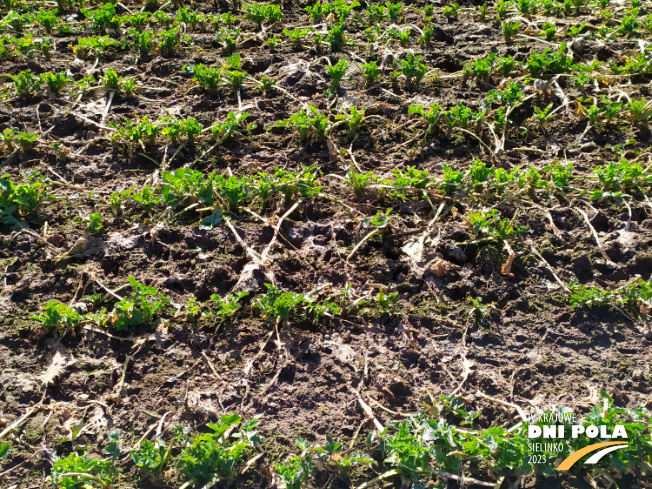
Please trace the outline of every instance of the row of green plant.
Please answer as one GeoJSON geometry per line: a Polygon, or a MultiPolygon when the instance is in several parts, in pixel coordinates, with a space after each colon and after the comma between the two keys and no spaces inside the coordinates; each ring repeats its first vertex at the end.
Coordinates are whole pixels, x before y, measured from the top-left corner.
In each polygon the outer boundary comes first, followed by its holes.
{"type": "MultiPolygon", "coordinates": [[[[43,304],[41,312],[29,316],[44,328],[62,337],[72,333],[78,333],[84,325],[93,325],[118,333],[128,333],[140,326],[155,326],[166,319],[176,307],[176,314],[182,313],[189,322],[221,322],[233,319],[243,306],[243,300],[250,294],[245,291],[224,296],[213,294],[207,302],[201,303],[194,297],[188,300],[183,306],[174,306],[170,299],[156,289],[138,282],[134,277],[128,277],[127,284],[112,293],[99,292],[84,296],[81,302],[71,306],[56,300],[43,304]],[[129,294],[121,298],[117,293],[126,288],[130,289],[129,294]]],[[[339,290],[329,291],[329,300],[318,300],[319,291],[308,293],[286,292],[271,284],[265,284],[266,292],[257,295],[251,302],[251,306],[269,326],[284,325],[304,321],[316,321],[336,315],[367,311],[391,312],[398,301],[398,294],[381,291],[375,295],[359,295],[349,286],[339,290]]]]}
{"type": "Polygon", "coordinates": [[[64,95],[66,87],[72,86],[69,95],[73,98],[79,99],[92,90],[101,88],[107,91],[123,92],[130,95],[138,88],[134,79],[121,77],[114,69],[108,68],[99,82],[91,75],[76,80],[69,74],[65,72],[57,73],[46,72],[39,75],[34,75],[31,70],[23,70],[14,76],[10,76],[13,86],[14,94],[20,97],[32,97],[40,94],[41,89],[45,86],[49,94],[56,97],[64,95]]]}
{"type": "Polygon", "coordinates": [[[617,307],[635,316],[647,317],[652,311],[652,278],[646,281],[642,279],[637,280],[622,287],[612,290],[604,290],[598,287],[587,287],[581,284],[576,279],[568,285],[571,292],[570,301],[574,308],[584,308],[617,307]]]}
{"type": "Polygon", "coordinates": [[[28,226],[25,220],[32,216],[47,196],[48,185],[48,181],[35,172],[26,174],[28,181],[24,183],[17,183],[12,182],[9,175],[5,174],[0,177],[0,228],[4,228],[14,230],[28,226]]]}
{"type": "MultiPolygon", "coordinates": [[[[410,166],[403,170],[394,169],[389,176],[380,176],[370,172],[358,172],[352,163],[345,177],[331,174],[352,189],[356,198],[363,198],[372,190],[386,200],[430,198],[430,193],[439,193],[461,201],[491,204],[545,198],[565,201],[586,195],[592,200],[606,200],[618,203],[635,200],[649,202],[648,194],[652,189],[652,178],[640,162],[623,159],[596,166],[591,175],[596,181],[592,190],[581,188],[572,182],[581,178],[572,174],[573,165],[556,162],[541,169],[534,167],[516,167],[510,170],[488,165],[477,158],[464,173],[444,163],[441,177],[435,177],[428,172],[410,166]]],[[[197,170],[182,168],[172,171],[162,170],[160,183],[113,193],[108,202],[118,215],[133,207],[150,214],[155,208],[170,210],[178,218],[192,212],[211,212],[199,222],[201,227],[209,229],[221,223],[225,213],[239,214],[253,206],[263,210],[275,206],[288,207],[298,200],[313,200],[321,195],[322,187],[319,180],[319,171],[314,167],[304,167],[299,171],[277,170],[273,173],[225,177],[214,172],[206,175],[197,170]]],[[[2,189],[0,201],[3,223],[10,228],[27,225],[23,220],[33,214],[45,199],[47,181],[37,174],[27,174],[28,182],[16,184],[6,175],[1,179],[2,189]]],[[[490,229],[505,225],[505,219],[500,219],[495,208],[477,214],[469,213],[469,222],[474,229],[490,229]]],[[[376,229],[390,230],[387,224],[391,218],[388,212],[381,211],[370,221],[376,229]]],[[[102,216],[96,212],[88,219],[87,228],[92,233],[99,233],[104,227],[102,216]]],[[[504,232],[498,233],[490,232],[487,237],[507,236],[504,232]]],[[[583,186],[587,177],[581,177],[583,186]]]]}
{"type": "MultiPolygon", "coordinates": [[[[605,441],[600,436],[591,438],[584,434],[573,439],[569,436],[532,448],[539,440],[528,437],[529,424],[544,427],[546,418],[521,422],[508,429],[498,426],[481,429],[472,427],[482,412],[470,410],[465,399],[442,395],[426,404],[423,411],[399,421],[390,421],[383,431],[371,431],[365,440],[366,454],[355,447],[355,440],[347,447],[328,436],[324,445],[311,444],[303,439],[297,439],[298,454],[288,456],[284,462],[274,464],[274,470],[287,489],[300,489],[319,472],[321,479],[334,476],[344,480],[367,481],[358,487],[369,487],[384,480],[395,480],[407,487],[424,487],[445,484],[450,478],[500,488],[505,483],[534,474],[540,477],[556,477],[556,465],[571,454],[589,445],[605,441]]],[[[185,481],[181,487],[211,487],[219,482],[229,486],[260,458],[259,417],[246,422],[234,412],[220,417],[219,422],[206,425],[207,431],[191,437],[189,427],[177,426],[154,441],[144,440],[129,452],[130,459],[141,471],[144,480],[157,485],[169,480],[170,474],[179,474],[185,481]],[[175,472],[165,469],[175,467],[175,472]]],[[[627,437],[622,440],[628,447],[609,453],[596,464],[577,464],[572,468],[573,476],[605,484],[610,483],[628,484],[649,477],[652,470],[652,444],[650,440],[650,413],[644,408],[627,409],[616,406],[608,393],[601,391],[601,403],[576,422],[585,429],[595,425],[600,433],[612,434],[616,425],[623,426],[627,437]]],[[[107,488],[119,481],[117,462],[122,454],[119,437],[115,433],[105,451],[111,458],[103,459],[73,452],[66,457],[56,459],[49,476],[55,486],[70,489],[85,484],[107,488]]],[[[566,433],[571,433],[571,420],[577,416],[567,407],[544,413],[557,419],[556,425],[563,425],[566,433]]]]}
{"type": "MultiPolygon", "coordinates": [[[[118,44],[118,40],[108,38],[107,30],[118,31],[121,26],[127,26],[126,36],[122,37],[122,48],[129,46],[141,58],[146,57],[156,48],[164,56],[170,55],[182,44],[190,44],[192,40],[184,33],[193,29],[205,29],[210,23],[218,33],[215,42],[231,54],[235,49],[242,30],[233,26],[241,20],[230,12],[218,15],[205,14],[183,6],[173,16],[159,9],[152,14],[141,12],[137,14],[118,15],[113,4],[108,3],[95,10],[81,9],[88,20],[88,28],[101,36],[80,39],[75,51],[82,57],[103,54],[107,47],[118,44]],[[153,23],[163,27],[157,35],[151,28],[153,23]]],[[[41,8],[38,12],[21,14],[13,10],[1,23],[7,33],[0,40],[0,58],[8,59],[13,54],[31,58],[41,53],[49,57],[53,44],[51,39],[33,36],[31,32],[24,32],[28,26],[38,27],[51,36],[56,26],[59,35],[71,35],[73,30],[57,16],[58,10],[46,10],[41,8]],[[21,34],[15,39],[10,33],[21,34]]],[[[336,19],[325,34],[312,28],[285,29],[284,34],[295,48],[304,48],[308,39],[320,50],[325,44],[335,51],[355,42],[346,35],[345,21],[352,19],[360,23],[360,15],[350,16],[351,9],[359,6],[358,1],[351,4],[326,2],[307,9],[312,19],[336,19]]],[[[432,6],[426,6],[423,29],[414,27],[381,29],[381,21],[386,18],[394,22],[401,18],[402,6],[388,2],[384,5],[368,5],[367,9],[372,26],[363,31],[367,41],[395,41],[406,47],[414,33],[421,44],[430,44],[435,32],[432,23],[432,6]]],[[[635,8],[623,15],[621,23],[614,27],[606,26],[596,29],[587,29],[587,24],[567,27],[565,33],[573,39],[581,33],[583,37],[599,36],[610,39],[620,36],[637,36],[641,27],[649,32],[652,27],[652,14],[639,20],[639,9],[635,8]]],[[[282,11],[277,5],[253,3],[245,6],[245,19],[253,20],[258,27],[276,23],[282,18],[282,11]]],[[[506,19],[509,11],[516,10],[529,15],[537,10],[537,0],[519,0],[515,2],[501,0],[496,6],[499,19],[506,19]]],[[[544,0],[545,10],[570,6],[576,11],[587,4],[587,0],[566,0],[564,4],[550,0],[544,0]]],[[[509,42],[520,29],[519,20],[504,20],[499,28],[509,42]]],[[[560,33],[552,22],[544,22],[541,27],[541,35],[551,40],[560,33]]],[[[452,3],[444,6],[443,13],[448,19],[456,19],[460,11],[460,4],[452,3]]],[[[265,41],[272,48],[282,41],[275,33],[265,41]]],[[[487,4],[478,7],[483,20],[487,15],[487,4]]],[[[610,18],[603,9],[604,16],[610,18]]]]}

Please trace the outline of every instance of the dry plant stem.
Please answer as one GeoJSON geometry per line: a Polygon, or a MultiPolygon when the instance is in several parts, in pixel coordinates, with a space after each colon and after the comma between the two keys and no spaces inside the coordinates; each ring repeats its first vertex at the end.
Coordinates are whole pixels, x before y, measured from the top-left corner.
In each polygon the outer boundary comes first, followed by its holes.
{"type": "Polygon", "coordinates": [[[99,128],[112,132],[117,132],[117,129],[110,127],[100,123],[98,123],[80,114],[76,113],[71,113],[75,116],[90,124],[94,125],[99,128]]]}
{"type": "Polygon", "coordinates": [[[455,128],[458,130],[475,138],[484,148],[488,150],[494,159],[498,159],[495,151],[490,147],[478,136],[474,133],[470,131],[463,128],[455,128]]]}
{"type": "Polygon", "coordinates": [[[204,358],[212,372],[216,378],[217,379],[221,378],[220,377],[215,367],[205,352],[202,351],[201,354],[203,358],[204,358]]]}
{"type": "Polygon", "coordinates": [[[55,250],[59,249],[32,230],[24,228],[14,233],[9,240],[9,244],[19,235],[24,233],[29,234],[34,237],[40,242],[45,245],[55,250]]]}
{"type": "Polygon", "coordinates": [[[359,391],[360,390],[352,390],[356,396],[366,416],[373,421],[374,425],[378,431],[383,431],[384,429],[383,425],[381,424],[375,416],[371,408],[363,399],[359,391]]]}
{"type": "Polygon", "coordinates": [[[116,292],[121,289],[126,288],[126,285],[119,288],[113,291],[106,287],[99,279],[95,278],[94,279],[95,283],[101,287],[105,292],[113,297],[119,301],[123,301],[123,297],[119,296],[116,292]]]}
{"type": "Polygon", "coordinates": [[[599,249],[601,253],[607,262],[609,264],[615,266],[615,263],[611,261],[611,260],[604,250],[600,241],[597,233],[595,229],[590,222],[587,214],[583,210],[578,208],[577,210],[582,216],[589,227],[593,235],[599,249]]]}
{"type": "Polygon", "coordinates": [[[4,430],[0,434],[0,440],[6,436],[9,433],[16,430],[19,427],[26,422],[28,418],[38,410],[41,406],[36,406],[38,407],[31,408],[20,418],[9,426],[4,430]]]}
{"type": "Polygon", "coordinates": [[[127,372],[127,368],[130,361],[132,357],[130,355],[126,355],[126,357],[125,361],[121,378],[118,384],[117,383],[118,391],[119,392],[120,392],[123,385],[124,385],[127,372]]]}
{"type": "Polygon", "coordinates": [[[265,338],[265,339],[262,343],[260,348],[258,352],[246,365],[244,369],[244,375],[247,376],[251,370],[255,361],[261,356],[264,350],[272,337],[274,333],[273,329],[265,338]]]}
{"type": "Polygon", "coordinates": [[[463,487],[466,487],[466,484],[473,485],[477,485],[485,487],[490,487],[499,488],[502,482],[503,478],[498,479],[498,482],[492,483],[482,481],[472,478],[466,477],[463,475],[457,475],[441,471],[438,471],[439,476],[443,478],[448,479],[456,480],[461,482],[463,487]]]}
{"type": "Polygon", "coordinates": [[[260,261],[266,261],[273,246],[277,240],[281,226],[284,220],[293,213],[302,201],[297,201],[278,221],[274,227],[274,233],[271,241],[263,251],[260,256],[260,261]]]}
{"type": "Polygon", "coordinates": [[[525,412],[521,407],[515,404],[492,397],[485,394],[478,389],[475,394],[492,401],[507,407],[510,407],[516,410],[521,418],[524,422],[528,422],[527,414],[525,412]]]}
{"type": "Polygon", "coordinates": [[[462,352],[462,355],[463,377],[458,386],[449,396],[455,396],[462,388],[464,384],[467,380],[471,372],[472,363],[467,360],[466,356],[462,352]]]}
{"type": "Polygon", "coordinates": [[[89,325],[85,325],[83,329],[87,331],[89,331],[107,336],[108,338],[120,341],[127,342],[135,342],[137,338],[129,337],[118,337],[100,329],[94,328],[89,325]]]}
{"type": "Polygon", "coordinates": [[[82,477],[87,479],[92,480],[98,483],[103,487],[108,487],[108,486],[101,478],[91,475],[91,474],[75,472],[71,472],[67,473],[61,474],[59,476],[60,478],[73,477],[82,477]]]}
{"type": "Polygon", "coordinates": [[[224,217],[224,221],[229,228],[233,233],[238,241],[245,249],[247,253],[253,261],[258,262],[261,260],[261,256],[242,239],[231,223],[230,218],[224,217]]]}
{"type": "Polygon", "coordinates": [[[107,103],[101,119],[100,124],[104,124],[104,122],[109,112],[111,107],[112,101],[115,95],[115,90],[110,90],[109,95],[107,103]]]}
{"type": "Polygon", "coordinates": [[[570,289],[567,286],[557,275],[550,265],[545,259],[536,249],[533,244],[530,244],[530,248],[533,253],[538,258],[542,261],[544,265],[553,276],[554,278],[566,293],[571,293],[570,289]]]}
{"type": "Polygon", "coordinates": [[[371,403],[375,406],[376,406],[382,410],[394,416],[398,416],[408,418],[412,416],[412,414],[407,414],[394,411],[382,405],[378,402],[372,399],[371,403]]]}
{"type": "Polygon", "coordinates": [[[265,454],[263,453],[259,453],[247,461],[243,468],[239,471],[240,475],[242,475],[257,461],[265,454]]]}
{"type": "Polygon", "coordinates": [[[400,475],[400,471],[397,469],[392,469],[382,474],[375,478],[360,485],[355,489],[368,489],[374,487],[376,483],[388,478],[396,475],[400,475]]]}
{"type": "Polygon", "coordinates": [[[0,474],[0,478],[8,474],[14,470],[24,465],[30,461],[28,460],[26,460],[16,465],[1,473],[0,474]]]}
{"type": "Polygon", "coordinates": [[[347,255],[346,261],[348,262],[362,245],[377,233],[381,232],[380,231],[379,229],[375,229],[369,233],[356,245],[348,256],[347,255]]]}

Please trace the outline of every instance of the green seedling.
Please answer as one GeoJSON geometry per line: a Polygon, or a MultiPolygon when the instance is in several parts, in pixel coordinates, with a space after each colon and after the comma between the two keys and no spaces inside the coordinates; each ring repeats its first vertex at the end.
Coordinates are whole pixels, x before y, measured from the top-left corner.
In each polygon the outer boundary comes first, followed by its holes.
{"type": "Polygon", "coordinates": [[[199,22],[200,21],[200,17],[197,11],[191,9],[186,7],[181,7],[177,12],[175,19],[179,24],[183,24],[187,27],[194,29],[199,22]]]}
{"type": "Polygon", "coordinates": [[[422,105],[413,105],[409,107],[408,114],[417,114],[421,115],[428,125],[424,137],[427,137],[434,134],[440,126],[444,119],[445,114],[443,108],[438,104],[434,103],[427,107],[423,107],[422,105]]]}
{"type": "Polygon", "coordinates": [[[16,139],[23,153],[26,153],[30,151],[35,147],[39,137],[38,134],[33,134],[22,131],[16,135],[16,139]]]}
{"type": "Polygon", "coordinates": [[[113,68],[107,68],[105,76],[102,80],[103,85],[106,91],[119,91],[123,85],[124,81],[117,73],[113,68]]]}
{"type": "Polygon", "coordinates": [[[271,4],[263,5],[256,2],[250,5],[245,5],[245,19],[249,19],[253,21],[257,24],[259,30],[262,28],[263,23],[272,24],[280,21],[283,17],[283,13],[278,5],[271,4]]]}
{"type": "Polygon", "coordinates": [[[296,114],[292,115],[289,119],[277,122],[274,127],[291,127],[298,133],[300,141],[305,144],[311,141],[322,141],[326,139],[326,134],[329,124],[328,119],[316,108],[312,106],[308,106],[307,110],[301,110],[296,114]]]}
{"type": "Polygon", "coordinates": [[[405,47],[409,44],[412,32],[410,28],[402,30],[396,29],[391,29],[387,31],[388,35],[393,38],[397,40],[401,46],[405,47]]]}
{"type": "Polygon", "coordinates": [[[385,6],[379,5],[368,4],[366,7],[368,20],[372,23],[377,23],[383,20],[388,17],[387,9],[385,6]]]}
{"type": "Polygon", "coordinates": [[[519,234],[524,233],[528,229],[514,224],[513,219],[500,218],[500,212],[494,208],[487,211],[480,211],[476,213],[469,213],[468,219],[472,226],[474,232],[478,239],[484,239],[495,240],[501,242],[505,240],[509,240],[514,238],[519,234]]]}
{"type": "Polygon", "coordinates": [[[231,87],[235,92],[239,91],[243,84],[247,74],[240,69],[241,65],[241,56],[236,53],[230,57],[226,58],[225,75],[231,87]]]}
{"type": "Polygon", "coordinates": [[[342,22],[351,15],[352,10],[360,6],[360,2],[355,0],[348,5],[345,0],[335,0],[332,2],[320,2],[313,6],[305,7],[305,10],[309,13],[312,20],[318,22],[326,18],[332,13],[337,22],[342,22]]]}
{"type": "Polygon", "coordinates": [[[546,40],[551,41],[553,40],[556,34],[557,30],[556,24],[548,22],[544,22],[542,28],[543,35],[545,36],[546,40]]]}
{"type": "Polygon", "coordinates": [[[501,33],[502,33],[506,42],[510,43],[515,35],[517,34],[520,28],[520,24],[519,21],[503,21],[500,26],[501,33]]]}
{"type": "Polygon", "coordinates": [[[378,79],[380,75],[380,71],[378,66],[376,62],[373,61],[368,63],[363,64],[362,67],[364,78],[367,85],[372,85],[378,79]]]}
{"type": "Polygon", "coordinates": [[[91,37],[78,39],[78,45],[73,47],[73,51],[79,58],[86,59],[96,57],[101,57],[109,47],[114,46],[119,44],[116,40],[110,39],[108,35],[100,37],[91,37]]]}
{"type": "Polygon", "coordinates": [[[157,23],[165,28],[170,28],[174,22],[173,17],[169,14],[161,10],[156,10],[152,15],[152,17],[157,23]]]}
{"type": "Polygon", "coordinates": [[[71,80],[69,76],[65,73],[45,73],[41,75],[41,80],[43,80],[48,88],[51,94],[55,95],[59,95],[61,91],[71,80]]]}
{"type": "Polygon", "coordinates": [[[10,11],[7,15],[3,20],[3,23],[9,26],[18,34],[23,34],[24,27],[32,22],[32,15],[28,14],[20,14],[15,11],[10,11]]]}
{"type": "Polygon", "coordinates": [[[508,0],[498,0],[500,1],[496,2],[496,6],[497,16],[498,20],[503,20],[506,18],[509,8],[513,6],[513,2],[512,2],[508,0]]]}
{"type": "Polygon", "coordinates": [[[217,93],[223,74],[222,68],[209,68],[201,64],[192,67],[184,65],[183,70],[187,73],[192,74],[193,80],[197,82],[201,88],[210,93],[213,94],[217,93]]]}
{"type": "Polygon", "coordinates": [[[305,299],[303,295],[291,292],[282,292],[275,286],[271,284],[264,284],[267,289],[267,293],[258,295],[256,303],[262,312],[263,319],[270,325],[280,324],[282,322],[286,322],[298,315],[299,306],[303,303],[305,299]]]}
{"type": "Polygon", "coordinates": [[[117,473],[115,468],[113,459],[107,460],[103,460],[95,458],[90,458],[85,455],[78,456],[72,453],[68,457],[58,459],[53,463],[50,478],[55,487],[60,487],[64,489],[75,489],[81,487],[89,487],[90,483],[95,484],[104,489],[110,489],[112,483],[116,479],[117,473]]]}
{"type": "Polygon", "coordinates": [[[312,200],[320,194],[322,188],[317,181],[318,175],[318,171],[315,166],[308,167],[302,166],[301,171],[289,171],[282,169],[276,169],[274,176],[275,181],[274,186],[284,196],[284,205],[289,206],[298,197],[307,200],[312,200]]]}
{"type": "Polygon", "coordinates": [[[172,55],[181,42],[181,35],[178,29],[173,28],[173,29],[161,31],[159,35],[158,47],[160,52],[163,57],[168,57],[172,55]]]}
{"type": "Polygon", "coordinates": [[[517,0],[516,5],[519,12],[524,15],[527,15],[535,13],[537,4],[535,0],[517,0]]]}
{"type": "Polygon", "coordinates": [[[87,222],[87,230],[92,234],[97,234],[101,233],[104,228],[104,226],[101,214],[96,212],[91,214],[90,215],[87,222]]]}
{"type": "Polygon", "coordinates": [[[619,33],[626,37],[634,37],[638,35],[638,29],[639,25],[638,21],[638,17],[639,9],[633,9],[630,13],[623,16],[621,23],[618,29],[619,33]]]}
{"type": "Polygon", "coordinates": [[[484,3],[478,6],[479,19],[483,22],[486,21],[486,17],[488,12],[488,7],[487,3],[484,3]]]}
{"type": "Polygon", "coordinates": [[[230,30],[226,29],[221,29],[217,34],[214,42],[223,48],[223,49],[226,54],[230,54],[236,52],[237,44],[241,34],[241,29],[230,30]]]}
{"type": "Polygon", "coordinates": [[[260,86],[257,88],[267,95],[269,95],[274,91],[277,80],[276,78],[272,78],[266,75],[263,75],[260,80],[260,86]]]}
{"type": "Polygon", "coordinates": [[[234,414],[221,416],[219,423],[206,425],[212,432],[198,435],[188,442],[180,456],[177,467],[190,483],[214,483],[218,480],[229,486],[238,472],[237,466],[242,459],[247,449],[258,444],[259,442],[255,429],[258,423],[257,419],[242,424],[242,417],[234,414]],[[241,429],[237,436],[230,436],[231,431],[241,423],[241,429]]]}
{"type": "Polygon", "coordinates": [[[558,162],[554,165],[549,165],[543,168],[542,171],[550,171],[552,183],[557,190],[564,191],[568,185],[568,182],[572,174],[573,163],[568,163],[565,167],[558,162]]]}
{"type": "Polygon", "coordinates": [[[196,297],[193,297],[184,303],[184,313],[187,321],[194,323],[198,321],[199,319],[205,315],[201,311],[201,307],[196,297]]]}
{"type": "Polygon", "coordinates": [[[246,119],[251,116],[247,113],[242,113],[236,114],[232,112],[229,112],[225,120],[221,122],[215,123],[210,127],[213,137],[223,143],[234,134],[241,133],[246,129],[252,129],[253,125],[246,126],[246,119]]]}
{"type": "Polygon", "coordinates": [[[132,154],[135,147],[140,146],[145,152],[155,144],[157,136],[160,134],[161,130],[159,126],[149,121],[148,116],[143,116],[143,119],[128,120],[121,125],[111,122],[108,123],[109,127],[116,129],[111,136],[113,143],[118,147],[126,148],[128,153],[132,154]]]}
{"type": "MultiPolygon", "coordinates": [[[[0,224],[8,227],[11,229],[20,229],[28,226],[22,219],[34,213],[40,206],[47,195],[47,182],[37,174],[30,175],[30,182],[15,184],[11,181],[9,175],[5,174],[0,177],[0,224]]],[[[7,132],[9,130],[4,130],[3,137],[7,132]]]]}
{"type": "Polygon", "coordinates": [[[326,41],[330,46],[333,51],[338,51],[342,49],[347,43],[347,39],[343,23],[339,23],[334,25],[328,30],[328,34],[326,38],[326,41]]]}
{"type": "Polygon", "coordinates": [[[443,13],[446,18],[450,20],[457,20],[459,16],[460,10],[461,8],[459,4],[455,3],[452,3],[445,6],[444,5],[443,13]]]}
{"type": "Polygon", "coordinates": [[[593,172],[599,179],[603,186],[603,190],[597,190],[592,194],[591,199],[601,198],[607,196],[606,193],[611,193],[624,191],[646,195],[645,191],[652,187],[652,176],[641,164],[627,161],[624,157],[618,162],[611,162],[604,166],[598,165],[593,172]]]}
{"type": "Polygon", "coordinates": [[[496,53],[491,53],[484,58],[479,58],[469,64],[465,69],[465,73],[473,75],[476,79],[481,80],[485,80],[489,78],[492,74],[494,67],[496,63],[496,53]]]}
{"type": "Polygon", "coordinates": [[[104,34],[107,28],[118,29],[120,26],[121,21],[120,17],[116,14],[116,10],[113,4],[107,3],[100,8],[95,10],[81,9],[82,14],[91,21],[91,28],[103,34],[104,34]]]}
{"type": "Polygon", "coordinates": [[[196,119],[191,117],[186,119],[182,119],[176,120],[169,117],[158,118],[164,125],[161,131],[162,135],[169,139],[171,145],[177,144],[182,138],[187,145],[192,146],[195,144],[195,138],[201,134],[203,127],[196,119]]]}
{"type": "Polygon", "coordinates": [[[335,93],[339,90],[341,81],[345,75],[348,68],[348,64],[346,60],[342,59],[336,64],[327,66],[326,69],[327,73],[331,79],[331,83],[329,89],[331,93],[335,93]]]}
{"type": "Polygon", "coordinates": [[[219,294],[215,294],[211,295],[211,299],[215,304],[215,309],[211,311],[218,319],[225,320],[234,316],[237,311],[241,309],[242,306],[240,301],[250,293],[246,291],[242,291],[237,293],[228,295],[224,297],[219,296],[219,294]]]}
{"type": "Polygon", "coordinates": [[[573,308],[588,308],[608,306],[612,304],[613,294],[611,291],[604,291],[597,287],[587,287],[578,283],[576,279],[569,283],[569,289],[572,291],[569,299],[573,308]]]}
{"type": "Polygon", "coordinates": [[[386,294],[382,288],[375,298],[381,311],[385,312],[389,312],[396,303],[397,305],[399,297],[397,292],[386,294]]]}
{"type": "Polygon", "coordinates": [[[623,107],[629,110],[631,119],[633,123],[638,124],[647,124],[652,116],[652,101],[646,101],[643,99],[638,100],[632,100],[623,107]]]}
{"type": "Polygon", "coordinates": [[[155,47],[154,34],[152,31],[145,31],[131,30],[130,33],[134,36],[130,42],[123,38],[122,45],[123,49],[127,44],[138,55],[138,59],[142,59],[147,58],[155,47]]]}
{"type": "Polygon", "coordinates": [[[42,9],[44,8],[40,8],[34,19],[36,22],[44,28],[48,35],[52,35],[52,30],[61,20],[57,17],[58,9],[48,10],[42,9]]]}
{"type": "Polygon", "coordinates": [[[106,317],[105,323],[103,325],[111,328],[119,332],[125,332],[137,326],[154,322],[159,312],[170,303],[170,300],[154,288],[145,285],[139,282],[133,277],[129,277],[127,280],[132,289],[131,295],[125,297],[114,305],[113,309],[106,317]]]}
{"type": "Polygon", "coordinates": [[[309,34],[314,32],[314,28],[294,28],[291,32],[288,28],[284,28],[283,32],[285,36],[289,38],[292,43],[293,47],[297,49],[303,49],[304,44],[309,34]]]}
{"type": "Polygon", "coordinates": [[[149,185],[145,185],[141,190],[136,190],[133,188],[123,192],[114,192],[110,198],[111,204],[114,209],[119,212],[123,202],[127,202],[132,205],[137,205],[148,214],[150,213],[152,209],[161,203],[161,196],[152,189],[149,185]]]}
{"type": "Polygon", "coordinates": [[[42,82],[41,77],[35,76],[32,73],[30,69],[19,72],[16,76],[10,77],[13,81],[16,93],[18,96],[25,97],[31,96],[40,90],[41,84],[42,82]]]}
{"type": "Polygon", "coordinates": [[[556,74],[569,73],[573,71],[573,60],[572,56],[567,55],[567,43],[562,43],[558,51],[554,52],[549,48],[544,49],[543,53],[531,55],[524,64],[532,76],[537,78],[544,74],[556,74]]]}
{"type": "Polygon", "coordinates": [[[43,312],[39,314],[32,314],[30,318],[41,323],[42,326],[51,331],[55,332],[60,336],[64,336],[71,331],[77,331],[85,317],[75,310],[56,300],[45,303],[42,307],[43,312]]]}
{"type": "Polygon", "coordinates": [[[427,71],[427,66],[421,62],[422,56],[415,56],[412,52],[408,52],[405,59],[396,61],[401,72],[406,78],[406,82],[408,87],[418,88],[427,71]]]}
{"type": "Polygon", "coordinates": [[[538,107],[534,107],[534,113],[531,119],[536,122],[540,129],[544,128],[545,124],[553,120],[556,114],[551,113],[553,107],[553,103],[551,103],[543,109],[541,109],[538,107]]]}
{"type": "Polygon", "coordinates": [[[471,306],[471,307],[467,314],[471,322],[477,325],[486,324],[489,318],[490,310],[495,307],[495,303],[484,304],[482,297],[468,297],[467,300],[471,306]]]}
{"type": "Polygon", "coordinates": [[[309,455],[307,454],[308,448],[307,443],[302,440],[297,440],[297,444],[304,452],[302,455],[291,457],[283,464],[276,464],[274,468],[284,482],[287,489],[301,489],[303,485],[312,475],[314,471],[314,466],[309,455]]]}
{"type": "Polygon", "coordinates": [[[360,128],[362,124],[365,119],[365,109],[359,109],[355,106],[350,106],[350,113],[339,114],[335,116],[335,120],[343,121],[347,126],[348,130],[347,135],[348,139],[354,139],[357,135],[360,128]]]}
{"type": "Polygon", "coordinates": [[[141,441],[139,448],[135,450],[130,451],[129,455],[137,467],[141,469],[150,480],[154,481],[158,480],[169,458],[172,449],[179,440],[186,441],[189,429],[179,426],[173,428],[174,437],[167,446],[164,440],[159,437],[153,442],[146,440],[141,441]]]}
{"type": "Polygon", "coordinates": [[[265,45],[272,50],[276,48],[276,46],[282,43],[283,42],[282,38],[276,35],[272,35],[274,36],[268,37],[265,41],[265,45]]]}
{"type": "Polygon", "coordinates": [[[143,32],[144,29],[147,23],[151,20],[149,14],[146,12],[139,12],[139,13],[128,15],[123,16],[124,22],[129,25],[138,32],[143,32]]]}
{"type": "Polygon", "coordinates": [[[388,1],[385,4],[388,15],[391,21],[395,22],[401,17],[403,8],[403,4],[400,2],[393,3],[388,1]]]}

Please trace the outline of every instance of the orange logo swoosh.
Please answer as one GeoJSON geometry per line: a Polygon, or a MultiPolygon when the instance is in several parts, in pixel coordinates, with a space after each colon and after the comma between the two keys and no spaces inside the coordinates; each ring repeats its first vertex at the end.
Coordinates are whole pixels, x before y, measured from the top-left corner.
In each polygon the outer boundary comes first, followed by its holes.
{"type": "Polygon", "coordinates": [[[585,455],[601,448],[610,446],[615,445],[623,445],[623,441],[616,441],[612,442],[604,442],[591,445],[585,447],[573,453],[560,464],[557,468],[558,471],[568,470],[581,458],[585,455]]]}

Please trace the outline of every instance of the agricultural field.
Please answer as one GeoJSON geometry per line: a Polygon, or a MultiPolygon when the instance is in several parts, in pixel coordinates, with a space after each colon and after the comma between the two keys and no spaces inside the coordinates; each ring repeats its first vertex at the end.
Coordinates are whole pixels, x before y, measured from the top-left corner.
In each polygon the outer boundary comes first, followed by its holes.
{"type": "Polygon", "coordinates": [[[473,488],[652,488],[652,445],[649,410],[652,404],[652,172],[652,3],[639,0],[503,0],[493,3],[310,1],[265,3],[164,1],[0,0],[0,487],[7,488],[473,488]],[[576,424],[602,426],[600,436],[562,439],[533,454],[528,431],[542,414],[572,413],[576,424]],[[557,472],[558,463],[585,446],[606,441],[617,426],[625,426],[627,447],[592,463],[557,472]]]}

